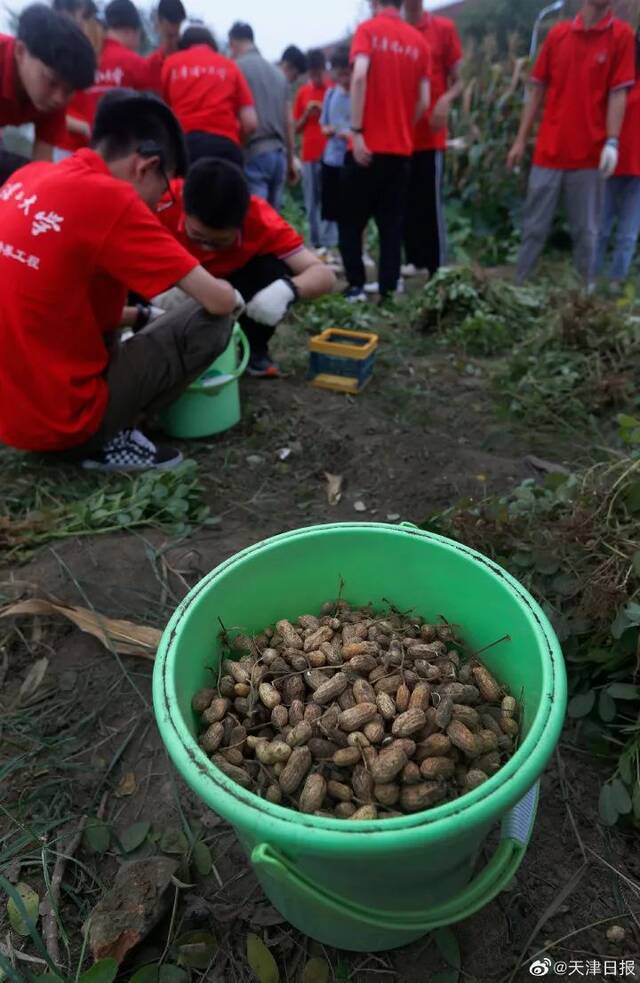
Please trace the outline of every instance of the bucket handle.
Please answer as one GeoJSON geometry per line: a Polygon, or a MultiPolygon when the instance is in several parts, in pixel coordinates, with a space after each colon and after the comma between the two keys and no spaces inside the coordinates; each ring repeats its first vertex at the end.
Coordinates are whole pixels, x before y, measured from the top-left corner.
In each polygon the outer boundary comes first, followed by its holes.
{"type": "Polygon", "coordinates": [[[489,863],[464,889],[457,897],[424,911],[386,911],[369,909],[317,886],[299,872],[297,868],[283,853],[266,843],[259,844],[252,852],[251,861],[258,870],[278,880],[293,891],[304,895],[316,905],[332,910],[333,914],[354,918],[367,925],[386,930],[391,929],[413,933],[419,931],[428,932],[466,919],[488,904],[510,883],[524,858],[534,825],[539,795],[538,781],[503,819],[499,846],[489,863]]]}
{"type": "Polygon", "coordinates": [[[197,380],[189,386],[189,391],[200,395],[213,396],[217,396],[221,390],[231,383],[240,378],[245,372],[250,356],[250,347],[248,338],[238,323],[235,323],[231,334],[230,343],[234,343],[240,344],[242,351],[241,361],[237,369],[229,373],[224,375],[224,381],[217,385],[207,385],[197,380]]]}

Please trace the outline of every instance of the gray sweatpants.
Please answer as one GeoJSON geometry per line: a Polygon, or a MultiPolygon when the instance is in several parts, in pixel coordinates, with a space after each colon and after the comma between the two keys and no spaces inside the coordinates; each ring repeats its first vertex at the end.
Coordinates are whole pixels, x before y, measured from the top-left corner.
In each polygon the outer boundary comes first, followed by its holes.
{"type": "Polygon", "coordinates": [[[597,249],[604,199],[605,182],[597,169],[561,170],[533,166],[530,175],[524,214],[522,243],[517,264],[517,283],[523,283],[531,273],[545,245],[562,194],[572,237],[574,262],[577,270],[588,284],[595,278],[597,249]]]}

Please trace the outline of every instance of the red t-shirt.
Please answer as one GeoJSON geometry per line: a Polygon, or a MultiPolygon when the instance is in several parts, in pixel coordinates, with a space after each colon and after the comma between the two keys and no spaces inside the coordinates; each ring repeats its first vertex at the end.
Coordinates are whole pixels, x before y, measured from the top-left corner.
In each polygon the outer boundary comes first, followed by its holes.
{"type": "Polygon", "coordinates": [[[58,164],[35,162],[15,172],[0,190],[0,351],[0,441],[25,450],[59,450],[82,444],[98,430],[107,405],[108,389],[103,375],[109,359],[104,336],[119,325],[128,289],[149,298],[171,287],[197,266],[197,261],[175,241],[127,182],[112,178],[103,160],[93,150],[83,149],[58,164]]]}
{"type": "Polygon", "coordinates": [[[397,8],[389,7],[373,18],[363,23],[358,27],[351,46],[351,61],[363,54],[369,58],[368,82],[363,121],[364,140],[372,153],[410,156],[414,148],[414,122],[421,81],[430,77],[430,53],[424,40],[417,30],[403,21],[397,8]]]}
{"type": "Polygon", "coordinates": [[[327,139],[323,133],[320,124],[320,119],[324,97],[331,85],[324,82],[318,85],[310,81],[299,89],[296,98],[294,108],[294,117],[297,122],[302,118],[309,103],[314,102],[320,103],[317,111],[312,111],[309,115],[303,130],[302,145],[302,160],[307,163],[321,160],[326,145],[327,139]]]}
{"type": "Polygon", "coordinates": [[[608,96],[614,90],[633,86],[635,79],[635,37],[629,25],[609,13],[590,29],[586,29],[581,14],[572,21],[564,21],[550,30],[533,70],[531,80],[546,86],[544,109],[533,160],[536,166],[565,170],[597,168],[607,133],[606,123],[608,96]]]}
{"type": "Polygon", "coordinates": [[[420,31],[431,52],[431,100],[429,109],[416,126],[415,135],[415,149],[420,151],[425,150],[446,150],[447,134],[446,126],[435,131],[431,128],[430,121],[433,109],[442,95],[448,90],[451,73],[460,62],[463,54],[459,33],[456,26],[450,19],[425,12],[416,27],[420,31]]]}
{"type": "Polygon", "coordinates": [[[219,54],[203,43],[171,55],[166,59],[162,71],[162,89],[164,97],[178,118],[185,132],[201,131],[226,137],[239,145],[241,141],[238,115],[241,109],[254,105],[253,95],[244,76],[236,64],[228,58],[219,54]]]}
{"type": "Polygon", "coordinates": [[[160,47],[146,57],[148,74],[149,88],[160,96],[162,93],[162,69],[165,61],[168,55],[164,48],[160,47]]]}
{"type": "MultiPolygon", "coordinates": [[[[69,103],[66,109],[66,115],[71,116],[84,122],[88,122],[86,115],[87,107],[86,98],[84,92],[76,92],[69,103]]],[[[89,138],[75,132],[71,133],[66,125],[64,137],[56,144],[60,148],[72,152],[87,146],[89,142],[89,138]]]]}
{"type": "Polygon", "coordinates": [[[107,38],[104,43],[96,72],[95,83],[85,94],[87,119],[93,124],[98,103],[104,94],[112,88],[130,88],[140,91],[152,89],[152,81],[147,60],[113,38],[107,38]]]}
{"type": "Polygon", "coordinates": [[[629,92],[623,126],[620,137],[619,148],[619,161],[615,176],[631,176],[640,177],[640,80],[638,80],[633,89],[629,92]]]}
{"type": "Polygon", "coordinates": [[[66,133],[65,109],[48,114],[37,110],[25,94],[20,92],[14,53],[15,45],[15,38],[0,33],[0,127],[7,125],[16,126],[29,122],[34,123],[37,138],[53,146],[59,146],[66,133]]]}
{"type": "Polygon", "coordinates": [[[227,249],[219,250],[208,250],[190,240],[186,234],[182,199],[184,182],[181,178],[171,182],[174,200],[173,204],[168,197],[158,207],[158,216],[163,224],[212,276],[223,278],[241,269],[257,256],[272,255],[285,260],[304,248],[304,240],[266,201],[256,196],[251,197],[249,209],[236,244],[227,249]]]}

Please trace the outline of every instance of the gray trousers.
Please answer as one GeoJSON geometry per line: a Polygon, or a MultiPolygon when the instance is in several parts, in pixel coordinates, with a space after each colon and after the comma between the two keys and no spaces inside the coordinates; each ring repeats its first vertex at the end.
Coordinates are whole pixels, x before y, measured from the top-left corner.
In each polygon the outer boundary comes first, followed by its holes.
{"type": "Polygon", "coordinates": [[[312,162],[304,162],[302,166],[302,179],[305,208],[309,224],[311,245],[315,248],[321,247],[330,248],[336,247],[338,242],[338,231],[336,223],[322,219],[322,165],[320,160],[312,162]]]}
{"type": "Polygon", "coordinates": [[[109,391],[107,407],[98,432],[84,445],[64,454],[67,459],[80,459],[94,452],[123,429],[134,427],[140,416],[154,414],[174,402],[225,350],[229,342],[233,323],[231,316],[212,316],[190,298],[128,340],[114,343],[105,376],[109,391]]]}
{"type": "Polygon", "coordinates": [[[575,267],[587,283],[592,282],[596,274],[597,249],[603,209],[605,182],[597,169],[561,170],[532,166],[524,214],[522,243],[517,264],[517,282],[522,283],[529,277],[545,245],[562,194],[569,223],[573,244],[573,254],[575,267]]]}

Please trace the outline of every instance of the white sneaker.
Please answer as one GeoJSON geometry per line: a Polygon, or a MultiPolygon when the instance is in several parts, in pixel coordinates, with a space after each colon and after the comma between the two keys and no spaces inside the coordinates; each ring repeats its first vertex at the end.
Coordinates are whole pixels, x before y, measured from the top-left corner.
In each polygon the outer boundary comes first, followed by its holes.
{"type": "MultiPolygon", "coordinates": [[[[373,281],[365,284],[364,291],[368,294],[375,294],[380,292],[378,281],[373,281]]],[[[406,290],[404,279],[400,277],[397,283],[395,294],[404,294],[406,290]]]]}
{"type": "Polygon", "coordinates": [[[356,303],[366,301],[367,295],[363,289],[356,287],[348,287],[343,294],[345,300],[351,303],[356,303]]]}
{"type": "Polygon", "coordinates": [[[402,266],[401,268],[401,272],[403,276],[409,278],[414,277],[418,275],[424,275],[428,273],[428,268],[417,268],[414,264],[410,263],[402,266]]]}

